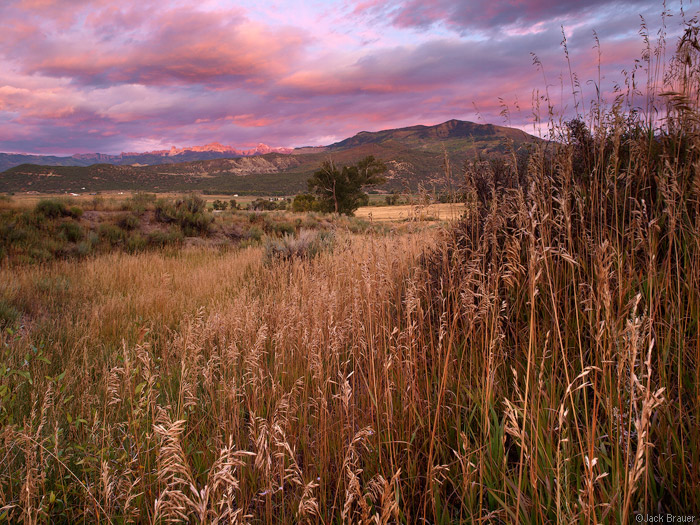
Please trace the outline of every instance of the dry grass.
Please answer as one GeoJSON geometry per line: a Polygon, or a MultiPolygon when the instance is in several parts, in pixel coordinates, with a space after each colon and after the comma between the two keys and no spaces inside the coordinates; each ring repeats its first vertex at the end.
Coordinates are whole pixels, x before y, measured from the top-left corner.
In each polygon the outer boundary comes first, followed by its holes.
{"type": "MultiPolygon", "coordinates": [[[[69,194],[35,193],[17,193],[12,195],[8,205],[19,208],[34,207],[40,200],[60,197],[87,209],[94,208],[93,203],[98,202],[98,208],[111,209],[120,209],[124,203],[131,201],[134,195],[139,195],[139,192],[123,191],[105,191],[98,194],[82,193],[75,195],[69,194]]],[[[209,205],[216,200],[220,200],[228,202],[232,199],[241,205],[245,206],[256,199],[262,197],[246,195],[236,197],[230,194],[203,194],[202,196],[209,205]]],[[[183,197],[181,192],[159,192],[156,197],[171,200],[183,197]]]]}
{"type": "Polygon", "coordinates": [[[360,219],[376,221],[398,221],[451,220],[458,219],[464,211],[464,207],[456,203],[435,203],[426,205],[406,205],[384,206],[379,207],[375,206],[360,207],[354,215],[360,219]]]}
{"type": "MultiPolygon", "coordinates": [[[[350,475],[361,476],[364,455],[383,446],[376,436],[391,424],[384,401],[393,387],[385,374],[404,366],[397,360],[389,322],[401,309],[404,286],[415,286],[415,260],[431,242],[431,235],[421,233],[392,236],[352,236],[339,239],[334,253],[269,267],[262,264],[262,248],[253,247],[229,253],[192,249],[173,254],[108,255],[76,263],[57,263],[48,268],[26,268],[3,277],[4,294],[23,309],[22,330],[3,333],[3,367],[10,370],[2,380],[13,396],[3,404],[3,464],[0,488],[11,516],[44,519],[135,519],[149,521],[187,516],[197,519],[226,514],[242,521],[248,514],[270,521],[286,522],[342,512],[350,475]],[[370,361],[375,377],[364,376],[370,361]]],[[[376,500],[378,515],[395,513],[391,496],[398,485],[398,459],[389,464],[367,465],[359,483],[367,501],[376,500]]]]}

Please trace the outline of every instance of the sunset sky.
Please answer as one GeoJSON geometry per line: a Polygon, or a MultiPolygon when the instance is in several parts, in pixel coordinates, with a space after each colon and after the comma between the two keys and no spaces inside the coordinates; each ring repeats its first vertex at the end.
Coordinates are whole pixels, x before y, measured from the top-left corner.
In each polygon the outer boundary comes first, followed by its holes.
{"type": "MultiPolygon", "coordinates": [[[[593,97],[595,87],[585,81],[598,77],[594,29],[600,40],[604,91],[610,99],[613,82],[622,82],[621,69],[631,71],[645,44],[639,34],[642,15],[654,40],[661,23],[661,1],[435,0],[233,1],[221,0],[1,0],[0,5],[0,151],[54,154],[141,151],[218,142],[244,148],[263,142],[272,146],[324,145],[356,133],[417,124],[435,124],[453,118],[504,125],[499,97],[510,107],[510,124],[529,129],[533,89],[545,89],[543,74],[533,65],[532,52],[540,58],[554,103],[570,106],[568,76],[561,44],[564,26],[573,67],[581,80],[585,101],[593,97]]],[[[680,2],[667,2],[672,17],[667,20],[670,48],[681,28],[680,2]]],[[[686,19],[696,14],[697,3],[684,2],[686,19]]]]}

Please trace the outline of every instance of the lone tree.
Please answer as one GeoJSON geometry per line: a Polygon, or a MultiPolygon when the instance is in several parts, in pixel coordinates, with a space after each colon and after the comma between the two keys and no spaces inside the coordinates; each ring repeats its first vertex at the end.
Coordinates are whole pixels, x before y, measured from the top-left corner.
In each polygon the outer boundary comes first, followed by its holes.
{"type": "Polygon", "coordinates": [[[321,167],[308,181],[309,191],[316,194],[319,199],[321,211],[332,212],[350,215],[363,203],[368,202],[368,197],[363,191],[363,187],[384,183],[385,179],[382,175],[387,169],[383,162],[371,155],[366,157],[354,165],[338,168],[331,159],[324,161],[321,167]]]}

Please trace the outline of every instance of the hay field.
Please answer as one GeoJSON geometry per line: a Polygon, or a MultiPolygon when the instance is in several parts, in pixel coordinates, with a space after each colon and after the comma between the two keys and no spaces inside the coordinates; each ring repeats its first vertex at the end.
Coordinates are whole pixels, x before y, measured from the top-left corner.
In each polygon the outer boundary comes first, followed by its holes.
{"type": "Polygon", "coordinates": [[[405,205],[383,206],[371,206],[361,207],[356,211],[355,216],[362,219],[376,221],[410,221],[439,220],[446,221],[458,219],[464,211],[464,204],[456,203],[436,203],[424,205],[405,205]]]}

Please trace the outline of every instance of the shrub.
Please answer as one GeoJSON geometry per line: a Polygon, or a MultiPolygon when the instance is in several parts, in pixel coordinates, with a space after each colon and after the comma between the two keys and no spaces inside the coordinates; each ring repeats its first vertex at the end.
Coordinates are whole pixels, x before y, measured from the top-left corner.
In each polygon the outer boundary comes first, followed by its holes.
{"type": "Polygon", "coordinates": [[[76,244],[74,251],[75,255],[79,257],[84,257],[88,255],[92,252],[93,247],[91,243],[87,241],[82,241],[76,244]]]}
{"type": "Polygon", "coordinates": [[[120,228],[114,224],[108,223],[99,225],[98,232],[100,238],[104,240],[113,245],[117,244],[123,241],[125,237],[125,232],[120,228]]]}
{"type": "Polygon", "coordinates": [[[83,239],[84,235],[83,229],[76,223],[71,221],[72,222],[66,222],[61,224],[59,230],[62,237],[69,242],[75,243],[83,239]]]}
{"type": "Polygon", "coordinates": [[[295,233],[296,229],[294,224],[287,222],[282,222],[278,223],[273,223],[271,226],[272,231],[280,235],[292,235],[295,233]]]}
{"type": "Polygon", "coordinates": [[[140,223],[139,218],[132,214],[125,214],[118,219],[117,225],[121,228],[127,231],[132,231],[139,227],[140,223]]]}
{"type": "Polygon", "coordinates": [[[7,222],[0,223],[0,242],[8,244],[15,244],[23,241],[29,237],[29,233],[26,227],[21,226],[15,221],[9,221],[7,222]]]}
{"type": "Polygon", "coordinates": [[[320,204],[316,198],[313,194],[306,193],[296,195],[292,203],[292,211],[299,212],[320,211],[320,204]]]}
{"type": "Polygon", "coordinates": [[[266,199],[259,198],[249,204],[248,209],[252,210],[261,211],[286,210],[287,204],[285,201],[273,201],[266,199]]]}
{"type": "Polygon", "coordinates": [[[250,223],[262,223],[264,220],[264,214],[258,211],[252,211],[248,213],[248,219],[250,223]]]}
{"type": "Polygon", "coordinates": [[[82,208],[78,206],[71,206],[68,211],[68,215],[69,215],[74,218],[79,219],[82,217],[84,212],[82,208]]]}
{"type": "Polygon", "coordinates": [[[203,212],[199,213],[193,213],[185,211],[179,215],[178,222],[184,234],[188,236],[192,236],[200,234],[207,234],[211,223],[213,222],[213,218],[203,212]]]}
{"type": "Polygon", "coordinates": [[[148,243],[146,238],[139,234],[135,234],[128,237],[126,241],[126,250],[131,253],[136,253],[143,250],[147,247],[148,243]]]}
{"type": "Polygon", "coordinates": [[[281,238],[268,238],[265,244],[265,261],[269,263],[275,260],[290,260],[294,258],[312,258],[324,251],[331,251],[335,243],[335,238],[333,232],[317,232],[309,230],[301,230],[296,236],[290,235],[285,235],[281,238]]]}
{"type": "Polygon", "coordinates": [[[252,240],[259,241],[262,237],[264,232],[263,231],[259,226],[252,226],[248,231],[246,235],[247,238],[252,240]]]}
{"type": "Polygon", "coordinates": [[[165,232],[161,231],[155,231],[148,234],[146,239],[147,245],[155,247],[164,247],[170,245],[177,244],[182,241],[182,236],[181,232],[172,229],[165,232]]]}
{"type": "Polygon", "coordinates": [[[69,214],[70,213],[67,209],[64,203],[56,199],[45,199],[38,202],[35,208],[35,213],[44,217],[52,219],[61,217],[69,214]]]}
{"type": "Polygon", "coordinates": [[[179,199],[174,203],[162,199],[156,202],[155,211],[156,220],[166,223],[177,223],[180,227],[185,235],[207,234],[214,218],[206,212],[206,203],[202,198],[192,193],[183,199],[179,199]]]}
{"type": "Polygon", "coordinates": [[[369,229],[371,225],[366,221],[361,219],[353,218],[349,220],[347,226],[350,232],[357,234],[361,233],[365,233],[369,229]]]}
{"type": "Polygon", "coordinates": [[[122,205],[122,210],[127,211],[132,211],[136,213],[143,213],[152,203],[156,202],[156,195],[151,193],[137,192],[132,195],[130,199],[126,200],[122,205]]]}
{"type": "Polygon", "coordinates": [[[176,221],[177,216],[177,211],[175,205],[171,202],[166,199],[158,199],[155,204],[155,219],[160,222],[167,223],[171,223],[176,221]]]}

